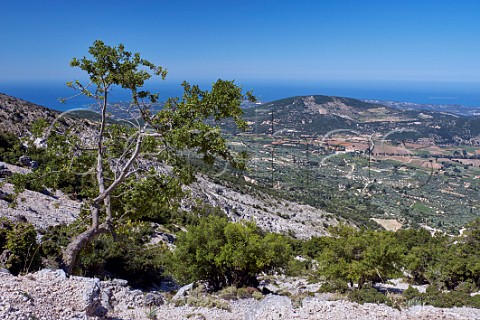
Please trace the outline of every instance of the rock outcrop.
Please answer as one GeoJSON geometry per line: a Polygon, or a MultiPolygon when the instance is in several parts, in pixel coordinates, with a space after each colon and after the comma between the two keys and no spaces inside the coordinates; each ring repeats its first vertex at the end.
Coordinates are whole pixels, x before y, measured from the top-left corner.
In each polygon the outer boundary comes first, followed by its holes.
{"type": "Polygon", "coordinates": [[[13,186],[10,184],[6,184],[1,187],[0,192],[4,196],[0,198],[0,217],[5,217],[16,222],[19,219],[24,219],[28,222],[34,225],[36,229],[45,229],[50,226],[72,223],[79,215],[81,206],[81,202],[72,200],[60,192],[57,192],[51,196],[43,193],[25,190],[16,197],[16,202],[13,206],[8,196],[14,194],[13,186]]]}
{"type": "Polygon", "coordinates": [[[257,190],[247,193],[243,193],[213,182],[206,177],[199,176],[196,182],[188,187],[191,191],[194,198],[203,200],[203,202],[220,208],[234,221],[247,220],[251,220],[256,222],[258,226],[267,231],[293,235],[298,238],[306,239],[312,236],[320,236],[329,234],[326,229],[329,226],[335,226],[341,222],[348,223],[347,221],[321,209],[274,197],[257,190]]]}
{"type": "Polygon", "coordinates": [[[428,306],[415,306],[401,311],[384,305],[368,304],[361,305],[341,300],[331,301],[328,295],[315,294],[296,301],[285,296],[269,294],[259,301],[251,298],[225,302],[229,306],[228,310],[213,308],[186,306],[177,306],[173,303],[166,303],[165,294],[160,292],[145,292],[131,289],[125,280],[101,281],[95,278],[73,277],[67,278],[62,270],[44,270],[17,277],[0,271],[0,319],[10,320],[31,319],[126,319],[144,320],[149,319],[199,319],[262,320],[272,319],[285,320],[301,319],[305,320],[316,319],[342,319],[369,320],[382,319],[401,320],[418,319],[422,320],[453,319],[457,320],[480,319],[480,309],[462,308],[441,309],[428,306]]]}

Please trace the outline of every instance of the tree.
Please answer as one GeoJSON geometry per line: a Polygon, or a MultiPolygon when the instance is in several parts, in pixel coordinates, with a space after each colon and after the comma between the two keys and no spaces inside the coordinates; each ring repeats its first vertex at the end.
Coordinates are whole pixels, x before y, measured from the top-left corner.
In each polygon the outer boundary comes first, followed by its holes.
{"type": "Polygon", "coordinates": [[[318,257],[319,267],[319,273],[328,280],[339,280],[347,282],[352,286],[357,282],[359,290],[367,282],[375,283],[378,282],[384,282],[399,272],[401,259],[402,249],[398,244],[393,233],[385,231],[357,230],[348,226],[342,225],[330,229],[333,237],[329,239],[330,243],[318,257]]]}
{"type": "MultiPolygon", "coordinates": [[[[89,75],[89,83],[84,85],[78,80],[66,83],[80,95],[87,96],[93,100],[100,114],[100,119],[93,132],[93,136],[82,139],[77,136],[62,142],[70,147],[62,149],[73,162],[87,154],[94,157],[94,168],[85,163],[83,174],[94,174],[94,189],[87,209],[91,222],[89,227],[77,236],[73,238],[64,251],[63,258],[66,270],[71,273],[79,251],[100,234],[114,231],[122,216],[135,213],[135,208],[126,209],[120,198],[125,199],[125,194],[134,190],[144,195],[140,186],[148,184],[151,192],[157,195],[170,186],[178,188],[178,184],[171,181],[186,183],[193,181],[193,173],[186,162],[182,150],[189,150],[201,154],[205,162],[212,163],[217,155],[239,166],[243,163],[229,151],[218,127],[214,124],[207,124],[206,119],[216,122],[231,117],[238,127],[245,128],[240,103],[245,98],[241,89],[231,81],[219,80],[212,85],[211,91],[204,91],[195,85],[191,85],[186,82],[182,84],[184,91],[182,98],[168,99],[159,111],[155,112],[152,105],[158,102],[159,95],[143,89],[145,82],[154,76],[166,78],[167,70],[141,58],[140,54],[127,51],[121,43],[117,48],[109,46],[100,41],[95,41],[89,50],[91,58],[72,59],[70,66],[79,68],[89,75]],[[111,105],[109,99],[113,88],[128,90],[131,94],[131,103],[127,106],[111,105]],[[113,123],[110,114],[114,114],[121,112],[129,118],[126,123],[113,123]],[[166,184],[156,189],[152,181],[166,184]],[[148,175],[159,178],[149,180],[148,175]],[[161,163],[164,170],[157,170],[161,163]]],[[[249,99],[255,100],[249,91],[246,95],[249,99]]]]}
{"type": "Polygon", "coordinates": [[[178,281],[186,283],[201,280],[206,281],[213,291],[220,289],[225,286],[230,285],[242,286],[257,285],[256,275],[262,272],[271,273],[287,266],[291,255],[291,249],[289,244],[285,242],[285,238],[278,234],[264,233],[253,223],[249,222],[243,223],[236,223],[228,222],[225,217],[210,216],[201,219],[198,225],[189,227],[188,232],[181,233],[176,241],[177,246],[172,256],[170,269],[178,281]]]}

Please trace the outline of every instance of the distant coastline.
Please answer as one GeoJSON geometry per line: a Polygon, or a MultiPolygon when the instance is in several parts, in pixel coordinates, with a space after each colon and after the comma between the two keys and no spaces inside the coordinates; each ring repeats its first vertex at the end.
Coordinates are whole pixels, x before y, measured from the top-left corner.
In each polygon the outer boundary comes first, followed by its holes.
{"type": "MultiPolygon", "coordinates": [[[[365,100],[374,100],[408,102],[433,105],[458,105],[468,107],[480,107],[480,85],[470,84],[465,85],[459,84],[430,84],[423,86],[413,83],[409,85],[404,83],[366,82],[329,82],[325,81],[317,82],[272,82],[242,81],[238,80],[237,83],[242,85],[245,90],[253,89],[255,95],[262,101],[271,101],[294,96],[309,95],[323,95],[347,97],[365,100]]],[[[58,99],[71,96],[76,93],[60,82],[34,83],[30,82],[14,83],[0,83],[0,92],[27,100],[37,104],[62,111],[77,108],[85,108],[92,102],[84,97],[78,97],[63,104],[58,99]]],[[[147,89],[159,90],[161,95],[159,100],[163,101],[169,97],[182,95],[181,86],[177,84],[171,83],[161,83],[154,87],[147,89]]],[[[127,93],[120,90],[114,90],[112,102],[123,101],[128,101],[129,97],[127,93]]],[[[208,88],[208,85],[200,83],[202,88],[208,88]]]]}

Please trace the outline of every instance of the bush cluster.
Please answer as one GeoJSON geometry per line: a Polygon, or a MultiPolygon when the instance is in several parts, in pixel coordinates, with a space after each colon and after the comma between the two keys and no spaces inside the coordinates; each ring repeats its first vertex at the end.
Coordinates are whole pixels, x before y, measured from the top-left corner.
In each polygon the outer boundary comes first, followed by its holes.
{"type": "MultiPolygon", "coordinates": [[[[343,226],[331,230],[334,237],[315,238],[305,241],[293,240],[281,235],[263,232],[253,222],[233,223],[218,215],[209,215],[204,212],[205,216],[197,217],[186,232],[179,232],[175,250],[171,252],[162,244],[153,245],[149,243],[154,230],[151,223],[130,221],[117,226],[115,234],[106,233],[98,237],[80,253],[75,268],[76,274],[106,278],[126,278],[134,287],[147,287],[160,282],[168,271],[180,282],[204,282],[210,292],[225,288],[217,294],[222,298],[233,299],[258,296],[257,277],[260,273],[285,272],[292,264],[294,254],[302,254],[306,257],[316,256],[317,279],[325,281],[319,292],[335,292],[346,295],[349,300],[361,303],[385,303],[396,306],[427,304],[439,307],[467,306],[480,307],[480,296],[469,295],[479,289],[475,270],[480,231],[478,220],[467,227],[465,237],[453,239],[441,236],[434,237],[422,230],[404,230],[396,233],[356,230],[343,226]],[[397,274],[399,268],[410,274],[410,281],[417,284],[430,283],[426,293],[422,293],[411,287],[405,290],[397,301],[372,287],[376,281],[386,281],[397,274]],[[331,262],[330,270],[325,266],[331,262]]],[[[15,223],[3,218],[0,222],[0,251],[4,253],[4,266],[15,274],[35,270],[40,267],[41,257],[46,261],[60,265],[62,250],[73,236],[85,230],[80,221],[68,226],[51,227],[43,234],[41,244],[37,244],[37,233],[31,224],[20,222],[15,223]]],[[[313,267],[303,263],[298,266],[313,267]]]]}
{"type": "Polygon", "coordinates": [[[256,286],[257,282],[256,276],[261,272],[270,273],[286,267],[291,256],[290,246],[283,241],[283,237],[277,234],[262,232],[254,223],[236,223],[228,222],[226,218],[212,216],[200,219],[199,225],[190,226],[186,232],[180,234],[177,241],[177,246],[171,257],[170,268],[175,278],[185,283],[202,280],[207,282],[211,290],[217,290],[223,287],[231,285],[242,286],[249,285],[256,286]]]}
{"type": "Polygon", "coordinates": [[[386,295],[371,287],[364,287],[366,288],[358,289],[354,289],[349,291],[348,295],[348,299],[353,302],[356,302],[360,304],[369,303],[374,303],[378,304],[383,303],[387,303],[388,299],[386,295]]]}
{"type": "Polygon", "coordinates": [[[374,284],[378,282],[385,282],[393,278],[402,277],[405,272],[409,281],[418,285],[429,284],[440,290],[457,290],[461,287],[467,286],[470,291],[480,289],[480,257],[477,253],[480,249],[480,218],[467,226],[463,237],[451,237],[443,235],[431,235],[427,230],[421,229],[400,230],[396,232],[356,229],[342,225],[330,228],[331,237],[314,237],[306,241],[292,240],[292,247],[295,255],[300,255],[308,259],[315,259],[315,268],[309,263],[294,263],[291,272],[304,273],[326,282],[324,290],[342,291],[335,288],[344,288],[348,283],[352,288],[354,284],[361,289],[364,284],[374,284]]]}
{"type": "Polygon", "coordinates": [[[4,218],[0,218],[0,252],[2,255],[2,261],[0,263],[13,274],[18,274],[21,272],[26,272],[36,270],[40,267],[40,262],[39,247],[37,241],[37,234],[33,226],[30,224],[22,222],[18,222],[14,223],[4,218]]]}
{"type": "Polygon", "coordinates": [[[11,163],[16,163],[19,157],[24,154],[25,148],[21,148],[20,140],[13,134],[9,132],[0,131],[0,161],[11,163]]]}
{"type": "Polygon", "coordinates": [[[372,287],[368,286],[361,289],[354,288],[346,291],[346,296],[350,301],[360,303],[358,304],[369,303],[384,303],[392,307],[401,308],[416,305],[431,305],[440,308],[448,308],[465,306],[477,308],[480,308],[480,295],[471,296],[469,293],[457,290],[447,291],[440,291],[433,286],[427,287],[426,293],[421,293],[416,289],[410,286],[400,294],[395,294],[383,293],[372,287]]]}

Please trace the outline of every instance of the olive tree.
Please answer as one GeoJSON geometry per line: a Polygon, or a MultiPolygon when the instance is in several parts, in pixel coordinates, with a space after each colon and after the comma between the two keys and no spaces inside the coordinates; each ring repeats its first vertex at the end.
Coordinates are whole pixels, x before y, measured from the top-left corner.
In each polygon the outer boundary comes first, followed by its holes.
{"type": "MultiPolygon", "coordinates": [[[[69,65],[79,68],[88,74],[89,84],[83,84],[77,80],[67,83],[77,94],[91,98],[100,114],[99,120],[93,131],[93,136],[80,143],[77,136],[71,150],[72,161],[88,153],[95,159],[93,168],[88,168],[95,178],[93,195],[87,200],[87,211],[91,221],[90,226],[83,232],[73,238],[64,251],[63,258],[66,270],[71,274],[78,252],[100,234],[113,231],[119,219],[133,211],[122,208],[122,204],[113,204],[120,190],[128,183],[130,189],[134,189],[147,179],[148,183],[166,180],[145,178],[149,174],[158,174],[159,163],[168,166],[168,173],[163,172],[163,176],[168,176],[167,187],[180,185],[192,181],[192,170],[186,170],[182,158],[182,150],[199,153],[205,162],[212,163],[217,156],[237,164],[240,163],[227,147],[225,139],[216,123],[221,120],[231,118],[239,128],[245,128],[240,105],[244,98],[254,99],[250,92],[243,96],[241,88],[232,81],[217,80],[208,92],[186,82],[182,84],[184,91],[181,98],[170,98],[160,108],[158,103],[159,95],[144,89],[145,82],[155,76],[165,79],[167,70],[141,57],[139,53],[130,53],[121,44],[116,47],[109,46],[100,41],[95,41],[89,50],[90,57],[74,58],[69,65]],[[110,103],[111,94],[113,89],[128,90],[132,96],[128,107],[110,103]],[[127,114],[128,121],[124,123],[114,122],[111,116],[120,111],[127,114]],[[169,183],[174,180],[181,183],[169,183]]],[[[152,185],[152,192],[161,192],[162,188],[155,189],[152,185]]]]}

